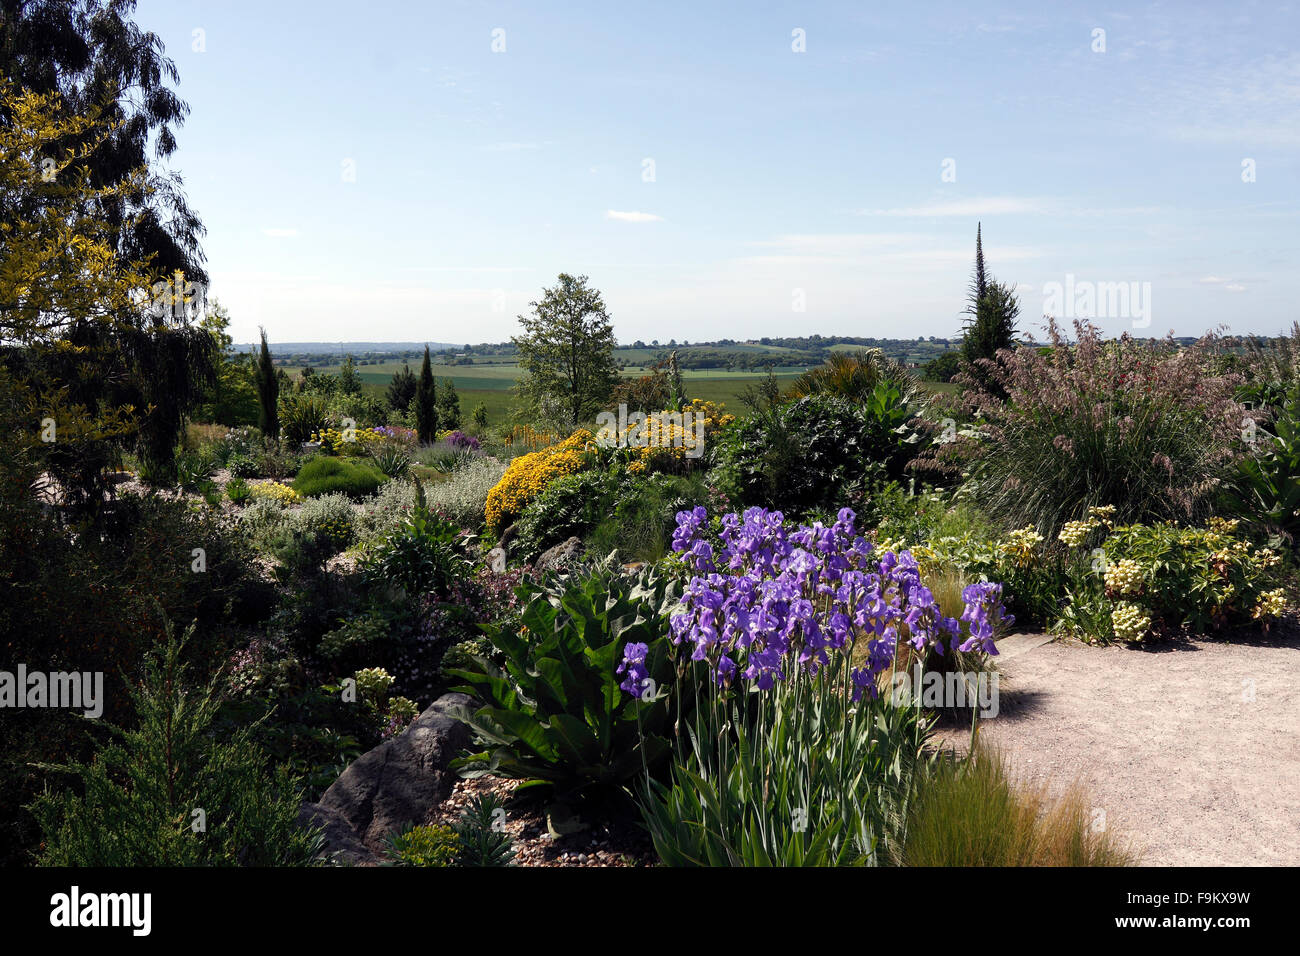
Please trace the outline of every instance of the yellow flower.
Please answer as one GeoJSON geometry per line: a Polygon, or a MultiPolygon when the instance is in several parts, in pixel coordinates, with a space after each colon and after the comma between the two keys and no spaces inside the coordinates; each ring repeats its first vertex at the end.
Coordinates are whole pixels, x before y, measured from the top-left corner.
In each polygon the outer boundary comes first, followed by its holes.
{"type": "Polygon", "coordinates": [[[1108,566],[1104,574],[1104,578],[1106,587],[1121,594],[1128,594],[1138,591],[1143,583],[1142,567],[1138,562],[1132,559],[1125,558],[1108,566]]]}
{"type": "Polygon", "coordinates": [[[1150,617],[1144,614],[1141,608],[1134,604],[1127,602],[1120,602],[1114,606],[1111,617],[1112,626],[1117,637],[1121,640],[1135,642],[1141,641],[1152,624],[1150,617]]]}
{"type": "Polygon", "coordinates": [[[1100,526],[1100,522],[1094,518],[1084,520],[1067,522],[1059,535],[1059,540],[1071,547],[1076,547],[1082,544],[1093,530],[1100,526]]]}

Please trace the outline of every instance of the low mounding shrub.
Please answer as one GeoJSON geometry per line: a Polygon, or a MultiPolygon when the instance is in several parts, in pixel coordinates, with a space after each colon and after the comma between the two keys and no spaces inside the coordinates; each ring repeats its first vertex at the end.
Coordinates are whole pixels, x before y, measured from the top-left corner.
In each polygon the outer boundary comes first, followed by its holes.
{"type": "Polygon", "coordinates": [[[415,505],[415,483],[410,480],[397,479],[384,483],[373,496],[365,500],[361,512],[355,517],[354,530],[359,540],[372,541],[383,537],[400,527],[407,520],[415,505]]]}
{"type": "Polygon", "coordinates": [[[1218,374],[1208,339],[1184,349],[1171,340],[1152,343],[1128,337],[1104,342],[1095,326],[1076,321],[1077,343],[1068,343],[1054,322],[1048,325],[1051,347],[1003,350],[996,363],[987,363],[988,391],[971,378],[964,399],[979,419],[952,441],[936,445],[923,464],[940,469],[968,470],[967,493],[990,517],[1009,528],[1031,524],[1050,541],[1068,521],[1082,519],[1092,506],[1112,506],[1120,523],[1156,520],[1202,520],[1247,448],[1242,432],[1257,416],[1234,398],[1238,377],[1218,374]]]}
{"type": "Polygon", "coordinates": [[[585,429],[579,429],[563,441],[514,459],[506,469],[500,480],[490,491],[485,502],[485,523],[488,534],[496,537],[520,515],[528,503],[538,496],[551,481],[561,476],[575,473],[583,468],[586,460],[585,449],[595,441],[592,433],[585,429]]]}
{"type": "Polygon", "coordinates": [[[295,504],[299,501],[299,496],[295,489],[282,483],[274,481],[270,481],[251,485],[249,489],[251,496],[254,500],[272,500],[283,506],[295,504]]]}
{"type": "Polygon", "coordinates": [[[816,510],[836,510],[849,496],[874,480],[901,476],[915,446],[905,427],[913,412],[895,387],[881,383],[861,403],[827,394],[814,394],[784,405],[776,404],[726,430],[721,444],[718,485],[739,504],[778,508],[791,514],[804,514],[816,510]]]}
{"type": "Polygon", "coordinates": [[[504,670],[482,657],[474,657],[475,668],[449,672],[467,682],[462,689],[486,703],[464,717],[485,749],[454,763],[469,778],[491,774],[524,779],[521,792],[537,789],[564,804],[626,800],[638,775],[657,764],[667,752],[667,710],[662,700],[642,700],[619,692],[618,664],[625,643],[647,647],[642,668],[665,685],[674,679],[665,611],[678,593],[669,581],[647,569],[634,578],[605,569],[580,577],[557,580],[534,594],[521,587],[519,598],[527,602],[518,620],[483,628],[494,649],[504,656],[504,670]]]}
{"type": "Polygon", "coordinates": [[[348,460],[326,456],[317,456],[303,465],[293,483],[293,490],[303,497],[312,497],[337,492],[356,499],[372,494],[387,480],[387,476],[370,464],[359,460],[348,460]]]}
{"type": "Polygon", "coordinates": [[[476,530],[482,527],[484,520],[484,513],[489,494],[502,478],[507,467],[495,458],[475,456],[454,469],[446,480],[435,484],[426,485],[427,499],[430,507],[467,530],[476,530]]]}
{"type": "Polygon", "coordinates": [[[1015,866],[1131,866],[1137,862],[1135,853],[1111,832],[1093,827],[1092,806],[1078,786],[1072,787],[1056,802],[1048,798],[1046,785],[1018,785],[1011,780],[1002,757],[977,746],[973,759],[960,761],[945,755],[923,770],[908,810],[905,837],[892,855],[897,865],[929,867],[1015,866]]]}
{"type": "Polygon", "coordinates": [[[313,535],[328,538],[338,550],[343,550],[351,543],[353,536],[354,513],[351,502],[347,495],[340,493],[331,493],[317,496],[306,500],[294,516],[294,526],[313,535]]]}
{"type": "Polygon", "coordinates": [[[1115,640],[1134,642],[1190,631],[1198,633],[1255,620],[1267,624],[1285,610],[1286,598],[1277,576],[1282,559],[1269,548],[1256,548],[1237,533],[1237,522],[1211,518],[1207,528],[1188,528],[1165,524],[1113,526],[1113,513],[1097,508],[1087,519],[1067,524],[1060,538],[1072,551],[1066,595],[1068,599],[1058,627],[1086,640],[1105,643],[1115,640]]]}
{"type": "Polygon", "coordinates": [[[854,512],[844,508],[833,525],[787,527],[779,513],[753,508],[710,525],[704,507],[679,514],[673,547],[693,574],[678,612],[671,616],[671,671],[702,665],[709,678],[686,689],[657,681],[647,667],[649,644],[630,641],[624,646],[621,689],[635,698],[672,701],[678,708],[698,694],[693,714],[672,720],[688,732],[677,735],[671,782],[665,785],[646,776],[639,795],[643,814],[660,859],[668,865],[842,865],[879,863],[890,846],[928,733],[928,721],[912,703],[897,703],[878,689],[894,665],[903,637],[916,652],[996,653],[992,630],[1002,615],[999,584],[981,583],[965,588],[960,618],[944,616],[909,553],[880,552],[856,533],[854,512]]]}
{"type": "Polygon", "coordinates": [[[243,479],[256,478],[261,477],[262,471],[258,460],[250,454],[238,453],[230,456],[226,465],[233,476],[243,479]]]}

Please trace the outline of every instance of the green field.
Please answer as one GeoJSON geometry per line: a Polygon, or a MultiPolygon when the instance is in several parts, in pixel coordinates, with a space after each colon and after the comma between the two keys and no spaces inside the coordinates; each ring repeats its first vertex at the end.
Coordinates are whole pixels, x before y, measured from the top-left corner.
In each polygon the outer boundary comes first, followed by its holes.
{"type": "MultiPolygon", "coordinates": [[[[432,365],[432,371],[437,379],[452,378],[459,396],[462,414],[467,416],[479,402],[485,406],[490,423],[496,424],[509,417],[513,397],[511,389],[521,373],[517,365],[432,365]]],[[[763,379],[766,373],[720,370],[696,371],[689,370],[682,373],[688,397],[723,403],[732,414],[744,414],[739,397],[746,387],[763,379]]],[[[368,393],[384,395],[394,372],[402,368],[400,361],[358,367],[357,374],[368,393]]],[[[783,386],[788,385],[801,370],[778,371],[777,380],[783,386]]],[[[301,370],[301,366],[283,366],[286,373],[295,377],[301,370]]],[[[628,368],[625,372],[628,378],[644,373],[640,368],[628,368]]]]}
{"type": "MultiPolygon", "coordinates": [[[[458,392],[462,414],[467,418],[479,402],[485,406],[490,424],[494,425],[508,419],[512,410],[513,395],[511,389],[520,375],[519,366],[512,364],[450,365],[434,364],[431,369],[439,382],[446,378],[452,378],[458,392]]],[[[723,403],[730,413],[742,416],[747,413],[739,397],[749,387],[765,378],[766,373],[740,370],[685,370],[682,374],[688,397],[723,403]]],[[[367,393],[383,396],[394,373],[402,368],[403,362],[392,361],[357,367],[357,373],[367,393]]],[[[783,387],[788,386],[804,368],[784,368],[775,370],[778,383],[783,387]]],[[[927,387],[938,394],[951,391],[956,387],[948,384],[927,383],[927,387]]],[[[627,367],[624,373],[625,377],[635,377],[646,372],[643,367],[627,367]]],[[[283,366],[287,374],[297,376],[302,366],[283,366]]],[[[338,374],[332,368],[327,374],[338,374]]]]}

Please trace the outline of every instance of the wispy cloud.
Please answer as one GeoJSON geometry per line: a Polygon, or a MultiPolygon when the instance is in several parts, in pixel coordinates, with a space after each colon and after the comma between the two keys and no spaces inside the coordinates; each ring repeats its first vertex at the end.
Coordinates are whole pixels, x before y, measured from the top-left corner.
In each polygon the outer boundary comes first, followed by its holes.
{"type": "Polygon", "coordinates": [[[611,220],[634,223],[658,222],[663,221],[662,217],[654,214],[636,211],[621,211],[612,209],[606,211],[606,218],[611,220]]]}
{"type": "Polygon", "coordinates": [[[1242,282],[1213,275],[1203,277],[1198,281],[1202,284],[1217,287],[1229,292],[1245,292],[1247,288],[1242,282]]]}

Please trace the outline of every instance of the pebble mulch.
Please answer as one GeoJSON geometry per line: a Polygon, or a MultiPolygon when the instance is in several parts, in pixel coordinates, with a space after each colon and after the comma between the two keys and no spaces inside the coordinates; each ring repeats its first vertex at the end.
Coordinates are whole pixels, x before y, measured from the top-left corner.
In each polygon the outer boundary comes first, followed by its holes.
{"type": "MultiPolygon", "coordinates": [[[[529,867],[642,867],[656,865],[658,861],[648,836],[634,819],[594,823],[588,828],[556,838],[548,833],[544,807],[537,805],[511,806],[507,804],[506,830],[515,841],[515,865],[529,867]]],[[[473,796],[492,791],[505,800],[510,800],[517,781],[486,778],[457,781],[452,793],[431,815],[427,823],[445,825],[454,822],[473,796]]]]}

